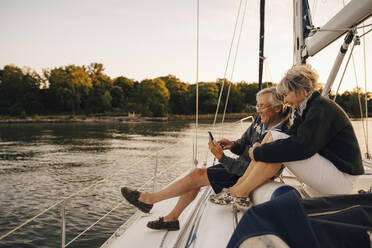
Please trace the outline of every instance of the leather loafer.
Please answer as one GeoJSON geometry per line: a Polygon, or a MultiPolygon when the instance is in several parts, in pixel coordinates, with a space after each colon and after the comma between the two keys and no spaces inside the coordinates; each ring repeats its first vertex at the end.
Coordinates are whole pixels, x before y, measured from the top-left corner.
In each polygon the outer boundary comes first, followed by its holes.
{"type": "Polygon", "coordinates": [[[128,202],[136,207],[141,211],[145,213],[149,213],[153,206],[152,204],[147,204],[138,200],[139,196],[140,196],[140,192],[136,190],[132,190],[127,187],[124,187],[120,189],[123,196],[128,202]]]}
{"type": "Polygon", "coordinates": [[[178,220],[174,221],[164,222],[164,217],[161,217],[157,220],[148,222],[147,227],[152,228],[150,229],[161,230],[176,231],[180,229],[179,225],[179,221],[178,220]]]}

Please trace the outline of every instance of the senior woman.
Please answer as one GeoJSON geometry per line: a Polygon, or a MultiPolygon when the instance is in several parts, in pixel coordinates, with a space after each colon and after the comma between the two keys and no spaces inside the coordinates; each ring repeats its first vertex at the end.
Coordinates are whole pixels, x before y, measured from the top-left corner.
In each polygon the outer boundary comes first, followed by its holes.
{"type": "Polygon", "coordinates": [[[346,114],[338,104],[321,95],[316,91],[318,76],[314,70],[308,65],[298,65],[288,70],[278,85],[277,92],[284,97],[284,102],[291,106],[294,111],[294,123],[286,134],[272,130],[264,139],[261,144],[256,143],[248,152],[253,165],[249,174],[243,176],[240,183],[230,188],[228,194],[237,199],[248,196],[257,187],[266,181],[271,175],[266,175],[267,170],[266,166],[275,166],[275,163],[282,163],[302,182],[319,192],[325,194],[343,194],[352,193],[355,189],[356,175],[364,174],[360,149],[351,123],[346,114]]]}

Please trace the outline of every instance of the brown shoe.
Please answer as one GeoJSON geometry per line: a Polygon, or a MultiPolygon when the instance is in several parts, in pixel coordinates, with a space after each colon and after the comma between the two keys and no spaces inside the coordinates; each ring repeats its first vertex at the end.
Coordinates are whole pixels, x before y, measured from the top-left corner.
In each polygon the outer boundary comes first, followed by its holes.
{"type": "Polygon", "coordinates": [[[121,192],[124,197],[128,202],[136,207],[141,211],[145,213],[149,213],[153,206],[152,204],[148,204],[140,201],[138,199],[140,195],[140,192],[136,190],[132,190],[127,187],[123,187],[122,189],[121,187],[121,192]]]}
{"type": "Polygon", "coordinates": [[[178,220],[174,221],[164,222],[164,217],[161,217],[157,220],[148,222],[147,225],[147,227],[152,228],[150,229],[161,230],[176,231],[180,229],[179,225],[179,221],[178,220]]]}

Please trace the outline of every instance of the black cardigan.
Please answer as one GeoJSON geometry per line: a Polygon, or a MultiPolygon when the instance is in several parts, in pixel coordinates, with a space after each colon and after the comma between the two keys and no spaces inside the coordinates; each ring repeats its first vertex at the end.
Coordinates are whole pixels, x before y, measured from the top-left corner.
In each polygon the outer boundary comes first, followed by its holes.
{"type": "Polygon", "coordinates": [[[351,123],[347,115],[340,106],[327,98],[320,96],[319,92],[314,92],[308,101],[307,106],[301,117],[296,117],[293,126],[287,131],[291,135],[288,139],[283,139],[268,143],[254,149],[254,157],[256,161],[271,162],[287,162],[301,160],[309,158],[317,153],[329,160],[341,171],[353,175],[359,175],[364,173],[360,149],[351,123]]]}

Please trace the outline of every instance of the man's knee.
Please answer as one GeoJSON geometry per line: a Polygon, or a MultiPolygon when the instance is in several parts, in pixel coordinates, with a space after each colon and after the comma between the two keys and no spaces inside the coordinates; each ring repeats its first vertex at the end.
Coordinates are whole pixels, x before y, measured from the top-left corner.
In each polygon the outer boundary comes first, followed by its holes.
{"type": "Polygon", "coordinates": [[[197,168],[192,171],[191,176],[193,180],[193,181],[202,183],[203,185],[207,180],[208,182],[207,169],[205,168],[197,168]]]}
{"type": "Polygon", "coordinates": [[[197,168],[193,170],[192,175],[193,177],[198,178],[202,178],[206,176],[207,176],[207,169],[205,168],[197,168]]]}

